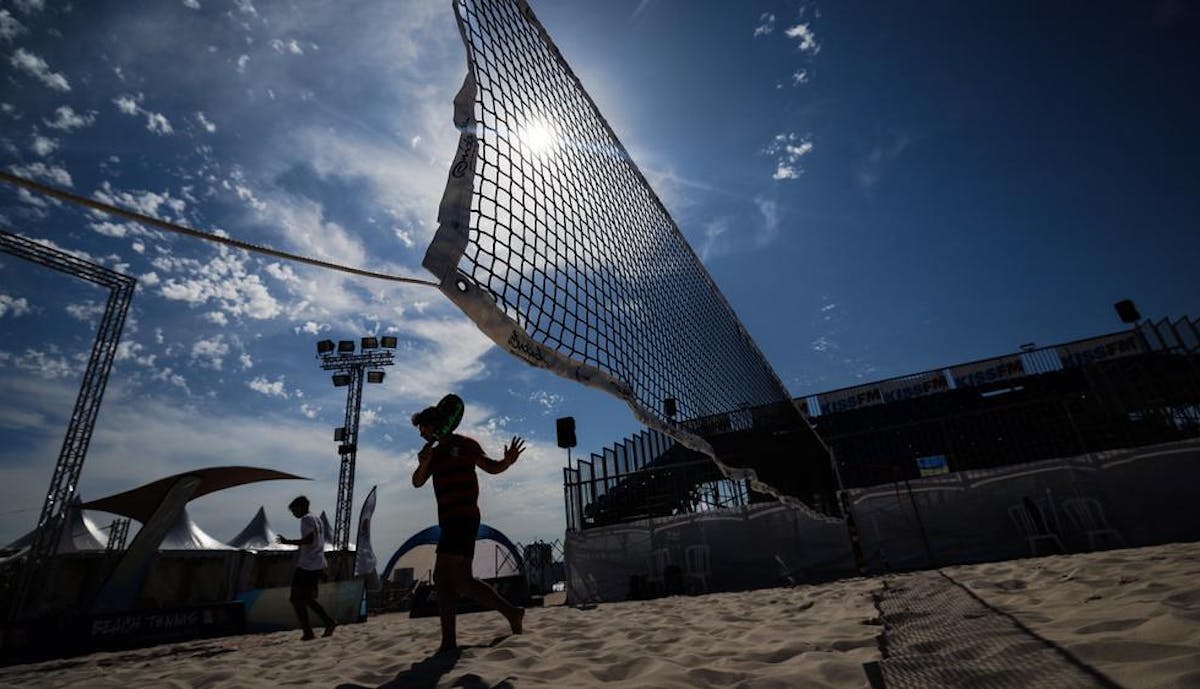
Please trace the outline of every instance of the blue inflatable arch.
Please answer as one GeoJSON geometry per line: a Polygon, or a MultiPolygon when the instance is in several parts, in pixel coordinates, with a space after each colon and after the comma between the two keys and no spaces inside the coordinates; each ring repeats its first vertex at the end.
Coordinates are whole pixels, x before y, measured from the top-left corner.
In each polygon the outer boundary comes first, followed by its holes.
{"type": "MultiPolygon", "coordinates": [[[[439,526],[434,525],[418,532],[405,541],[395,552],[388,561],[382,573],[381,577],[384,581],[388,580],[396,563],[405,554],[417,546],[429,544],[436,544],[440,538],[441,530],[439,526]]],[[[481,523],[477,530],[476,541],[487,539],[497,542],[510,551],[521,570],[524,571],[524,564],[518,549],[503,533],[489,525],[481,523]]]]}

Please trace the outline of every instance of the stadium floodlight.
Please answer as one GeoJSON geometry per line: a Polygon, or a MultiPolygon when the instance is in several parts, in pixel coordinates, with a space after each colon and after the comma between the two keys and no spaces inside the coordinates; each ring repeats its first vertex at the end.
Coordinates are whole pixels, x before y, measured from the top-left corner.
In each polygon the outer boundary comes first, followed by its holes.
{"type": "Polygon", "coordinates": [[[317,342],[317,353],[320,355],[324,355],[332,353],[335,347],[333,340],[326,339],[317,342]]]}
{"type": "Polygon", "coordinates": [[[383,368],[394,364],[394,352],[379,350],[379,335],[366,335],[343,340],[331,341],[324,345],[319,345],[325,353],[319,359],[320,368],[330,373],[333,385],[338,388],[346,388],[345,424],[334,428],[333,438],[336,445],[340,464],[337,504],[331,541],[337,549],[344,550],[349,546],[350,527],[360,410],[365,383],[381,383],[384,379],[383,368]],[[362,349],[356,352],[358,345],[362,349]]]}
{"type": "Polygon", "coordinates": [[[397,338],[394,336],[383,336],[381,339],[381,344],[383,348],[395,349],[397,345],[397,338]]]}

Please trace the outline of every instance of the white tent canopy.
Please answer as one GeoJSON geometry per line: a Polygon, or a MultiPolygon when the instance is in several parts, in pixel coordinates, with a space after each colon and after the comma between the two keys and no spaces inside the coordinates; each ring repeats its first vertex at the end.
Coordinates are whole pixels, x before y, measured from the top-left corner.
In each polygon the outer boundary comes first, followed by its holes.
{"type": "Polygon", "coordinates": [[[158,550],[233,550],[234,548],[221,542],[204,531],[192,520],[185,507],[180,513],[178,518],[164,537],[158,550]]]}
{"type": "Polygon", "coordinates": [[[276,542],[277,533],[272,528],[266,516],[264,507],[260,506],[255,515],[243,530],[228,542],[231,547],[239,549],[254,550],[287,550],[293,547],[280,544],[276,542]]]}
{"type": "MultiPolygon", "coordinates": [[[[67,510],[65,527],[55,552],[62,553],[102,550],[106,549],[108,535],[91,520],[79,506],[82,502],[77,494],[71,501],[67,510]]],[[[8,545],[3,550],[20,550],[32,545],[35,531],[31,531],[8,545]]]]}

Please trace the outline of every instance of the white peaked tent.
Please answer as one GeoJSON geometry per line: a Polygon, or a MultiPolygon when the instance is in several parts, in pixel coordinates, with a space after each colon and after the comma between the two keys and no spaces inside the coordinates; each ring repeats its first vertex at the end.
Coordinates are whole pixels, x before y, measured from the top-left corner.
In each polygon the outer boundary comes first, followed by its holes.
{"type": "MultiPolygon", "coordinates": [[[[67,509],[66,524],[56,550],[57,553],[104,550],[107,544],[107,535],[78,506],[83,502],[77,494],[71,501],[67,509]]],[[[3,550],[20,550],[32,545],[35,532],[31,531],[7,546],[3,550]]]]}
{"type": "Polygon", "coordinates": [[[225,544],[205,532],[192,520],[185,507],[180,513],[178,518],[164,537],[158,550],[235,550],[230,546],[225,544]]]}
{"type": "Polygon", "coordinates": [[[237,549],[252,550],[288,550],[293,548],[276,542],[277,533],[272,529],[267,519],[264,507],[260,506],[254,517],[240,533],[228,542],[229,546],[237,549]]]}

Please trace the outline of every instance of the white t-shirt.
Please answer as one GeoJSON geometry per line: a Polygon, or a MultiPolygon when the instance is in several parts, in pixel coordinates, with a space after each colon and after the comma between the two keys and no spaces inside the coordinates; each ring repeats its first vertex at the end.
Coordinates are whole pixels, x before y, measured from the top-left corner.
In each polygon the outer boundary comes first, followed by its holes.
{"type": "Polygon", "coordinates": [[[327,564],[324,552],[324,541],[320,521],[310,513],[301,517],[301,540],[313,533],[313,540],[309,543],[300,545],[297,567],[306,570],[322,570],[326,568],[327,564]]]}

